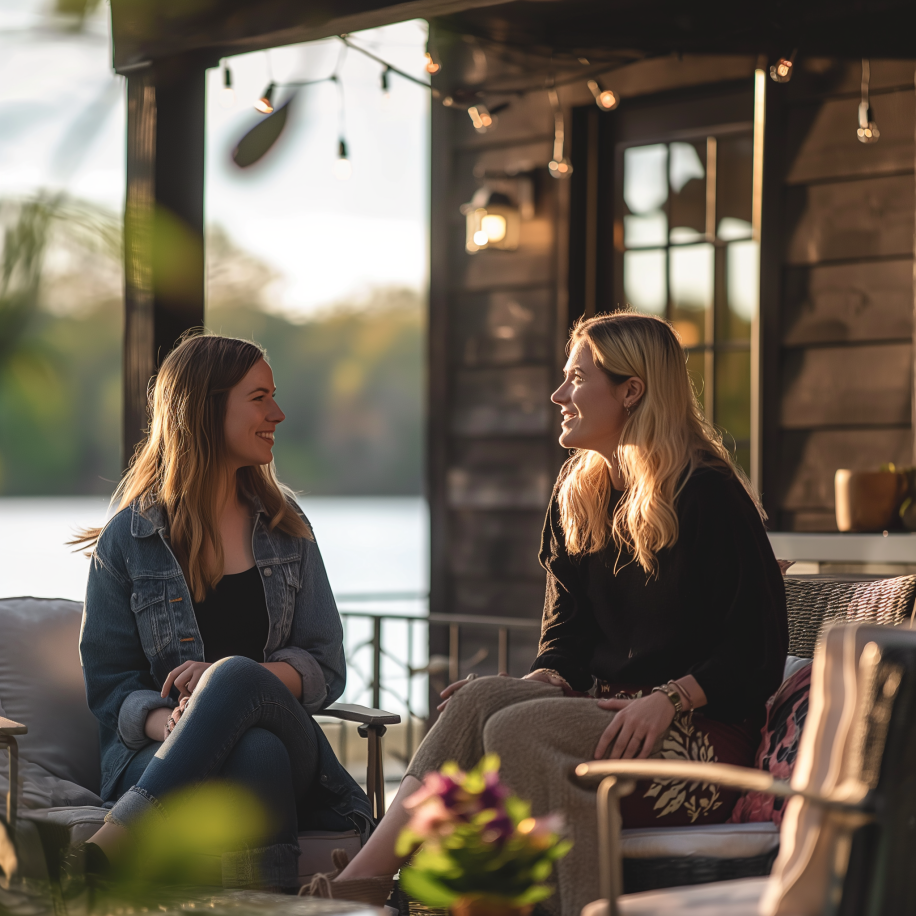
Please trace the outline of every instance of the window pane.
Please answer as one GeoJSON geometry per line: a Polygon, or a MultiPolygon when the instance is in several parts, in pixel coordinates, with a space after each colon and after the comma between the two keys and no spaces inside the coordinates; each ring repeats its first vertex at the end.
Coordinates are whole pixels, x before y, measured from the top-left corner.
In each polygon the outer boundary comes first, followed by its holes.
{"type": "Polygon", "coordinates": [[[687,366],[688,374],[692,383],[701,407],[705,404],[705,351],[693,351],[687,354],[687,366]]]}
{"type": "Polygon", "coordinates": [[[719,237],[728,240],[738,237],[739,230],[749,235],[752,216],[753,169],[753,135],[749,133],[723,137],[717,140],[717,220],[719,237]]]}
{"type": "Polygon", "coordinates": [[[642,215],[625,215],[623,219],[624,225],[624,244],[626,248],[641,247],[653,247],[667,244],[667,215],[660,210],[642,215]]]}
{"type": "Polygon", "coordinates": [[[752,240],[731,242],[726,249],[726,308],[720,311],[718,333],[720,340],[737,341],[750,341],[751,324],[757,312],[759,297],[759,244],[752,240]]]}
{"type": "Polygon", "coordinates": [[[646,146],[627,148],[624,152],[624,200],[631,213],[644,214],[659,210],[668,198],[667,171],[667,146],[663,144],[654,144],[646,146]]]}
{"type": "Polygon", "coordinates": [[[670,145],[669,161],[671,241],[677,243],[689,242],[702,240],[706,230],[706,139],[695,142],[675,142],[670,145]]]}
{"type": "Polygon", "coordinates": [[[667,299],[666,260],[665,250],[650,250],[648,251],[629,251],[624,254],[624,293],[628,303],[637,310],[661,316],[665,316],[667,299]]]}
{"type": "Polygon", "coordinates": [[[706,243],[675,248],[669,250],[670,272],[671,319],[685,348],[706,342],[706,312],[712,308],[714,281],[714,245],[706,243]]]}
{"type": "MultiPolygon", "coordinates": [[[[720,352],[716,353],[715,384],[715,423],[729,435],[738,444],[750,439],[750,408],[751,362],[749,350],[720,352]]],[[[727,444],[732,447],[732,443],[727,439],[727,444]]]]}

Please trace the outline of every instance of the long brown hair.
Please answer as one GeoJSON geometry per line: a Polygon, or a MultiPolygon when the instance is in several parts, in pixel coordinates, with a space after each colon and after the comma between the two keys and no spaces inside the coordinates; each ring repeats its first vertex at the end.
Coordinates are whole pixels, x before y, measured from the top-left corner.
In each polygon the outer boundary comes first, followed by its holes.
{"type": "MultiPolygon", "coordinates": [[[[145,440],[139,445],[112,498],[119,512],[136,500],[141,511],[158,505],[167,515],[170,544],[184,572],[194,601],[200,601],[222,576],[224,556],[217,525],[218,504],[225,491],[225,422],[229,392],[259,360],[267,358],[264,349],[251,341],[206,334],[187,337],[167,355],[156,378],[151,398],[151,421],[145,440]],[[212,565],[205,562],[207,546],[212,550],[212,565]]],[[[272,461],[269,465],[243,467],[236,472],[237,491],[243,499],[259,498],[269,520],[267,526],[295,537],[313,538],[310,529],[292,506],[293,493],[278,481],[272,461]]],[[[92,548],[97,544],[103,528],[88,528],[71,543],[92,548]]]]}
{"type": "Polygon", "coordinates": [[[589,348],[596,364],[616,385],[634,376],[644,381],[645,391],[624,423],[616,456],[628,490],[611,518],[608,511],[613,487],[607,463],[597,451],[579,450],[565,464],[558,492],[560,519],[570,553],[587,554],[600,551],[613,541],[619,549],[627,548],[646,572],[657,571],[657,552],[675,543],[678,537],[677,496],[692,472],[703,465],[717,467],[736,476],[752,498],[761,516],[765,518],[760,502],[745,474],[734,464],[718,430],[705,417],[687,371],[685,352],[668,322],[650,315],[621,311],[578,321],[571,332],[568,351],[581,344],[589,348]]]}

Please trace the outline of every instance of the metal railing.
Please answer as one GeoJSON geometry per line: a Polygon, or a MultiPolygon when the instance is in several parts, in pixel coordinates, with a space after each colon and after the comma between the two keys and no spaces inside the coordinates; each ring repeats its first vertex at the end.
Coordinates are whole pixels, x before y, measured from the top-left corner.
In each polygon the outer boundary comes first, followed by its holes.
{"type": "Polygon", "coordinates": [[[394,755],[408,761],[429,725],[430,677],[444,686],[481,667],[510,674],[512,635],[524,633],[536,637],[540,627],[540,620],[470,615],[423,614],[427,606],[427,594],[404,592],[336,596],[344,626],[348,673],[345,700],[401,713],[404,727],[403,753],[394,755]],[[447,648],[447,654],[429,654],[430,641],[441,628],[448,634],[438,637],[447,648]],[[412,605],[413,614],[374,608],[357,609],[353,606],[370,605],[412,605]],[[462,658],[462,646],[470,642],[474,651],[462,658]]]}

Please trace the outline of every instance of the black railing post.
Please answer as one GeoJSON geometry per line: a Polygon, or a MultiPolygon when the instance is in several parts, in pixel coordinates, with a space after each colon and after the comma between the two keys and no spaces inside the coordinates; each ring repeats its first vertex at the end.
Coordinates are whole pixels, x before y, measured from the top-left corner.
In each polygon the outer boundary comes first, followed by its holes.
{"type": "Polygon", "coordinates": [[[381,709],[381,671],[382,649],[382,616],[375,616],[373,619],[373,677],[372,681],[373,697],[373,707],[377,709],[381,709]]]}

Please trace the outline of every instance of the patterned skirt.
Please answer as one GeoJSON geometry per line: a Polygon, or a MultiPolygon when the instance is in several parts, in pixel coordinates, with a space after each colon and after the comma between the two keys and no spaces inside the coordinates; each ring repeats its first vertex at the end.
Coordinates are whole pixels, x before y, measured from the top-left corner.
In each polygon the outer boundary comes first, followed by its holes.
{"type": "MultiPolygon", "coordinates": [[[[727,821],[735,804],[742,793],[712,784],[676,779],[657,779],[637,783],[633,793],[621,799],[621,814],[624,828],[689,826],[695,824],[719,824],[727,821]]],[[[699,711],[676,716],[663,742],[661,752],[653,755],[664,759],[722,763],[748,767],[753,766],[760,737],[759,729],[747,723],[730,724],[706,717],[699,711]]],[[[634,699],[649,693],[652,689],[602,683],[598,695],[634,699]]]]}

